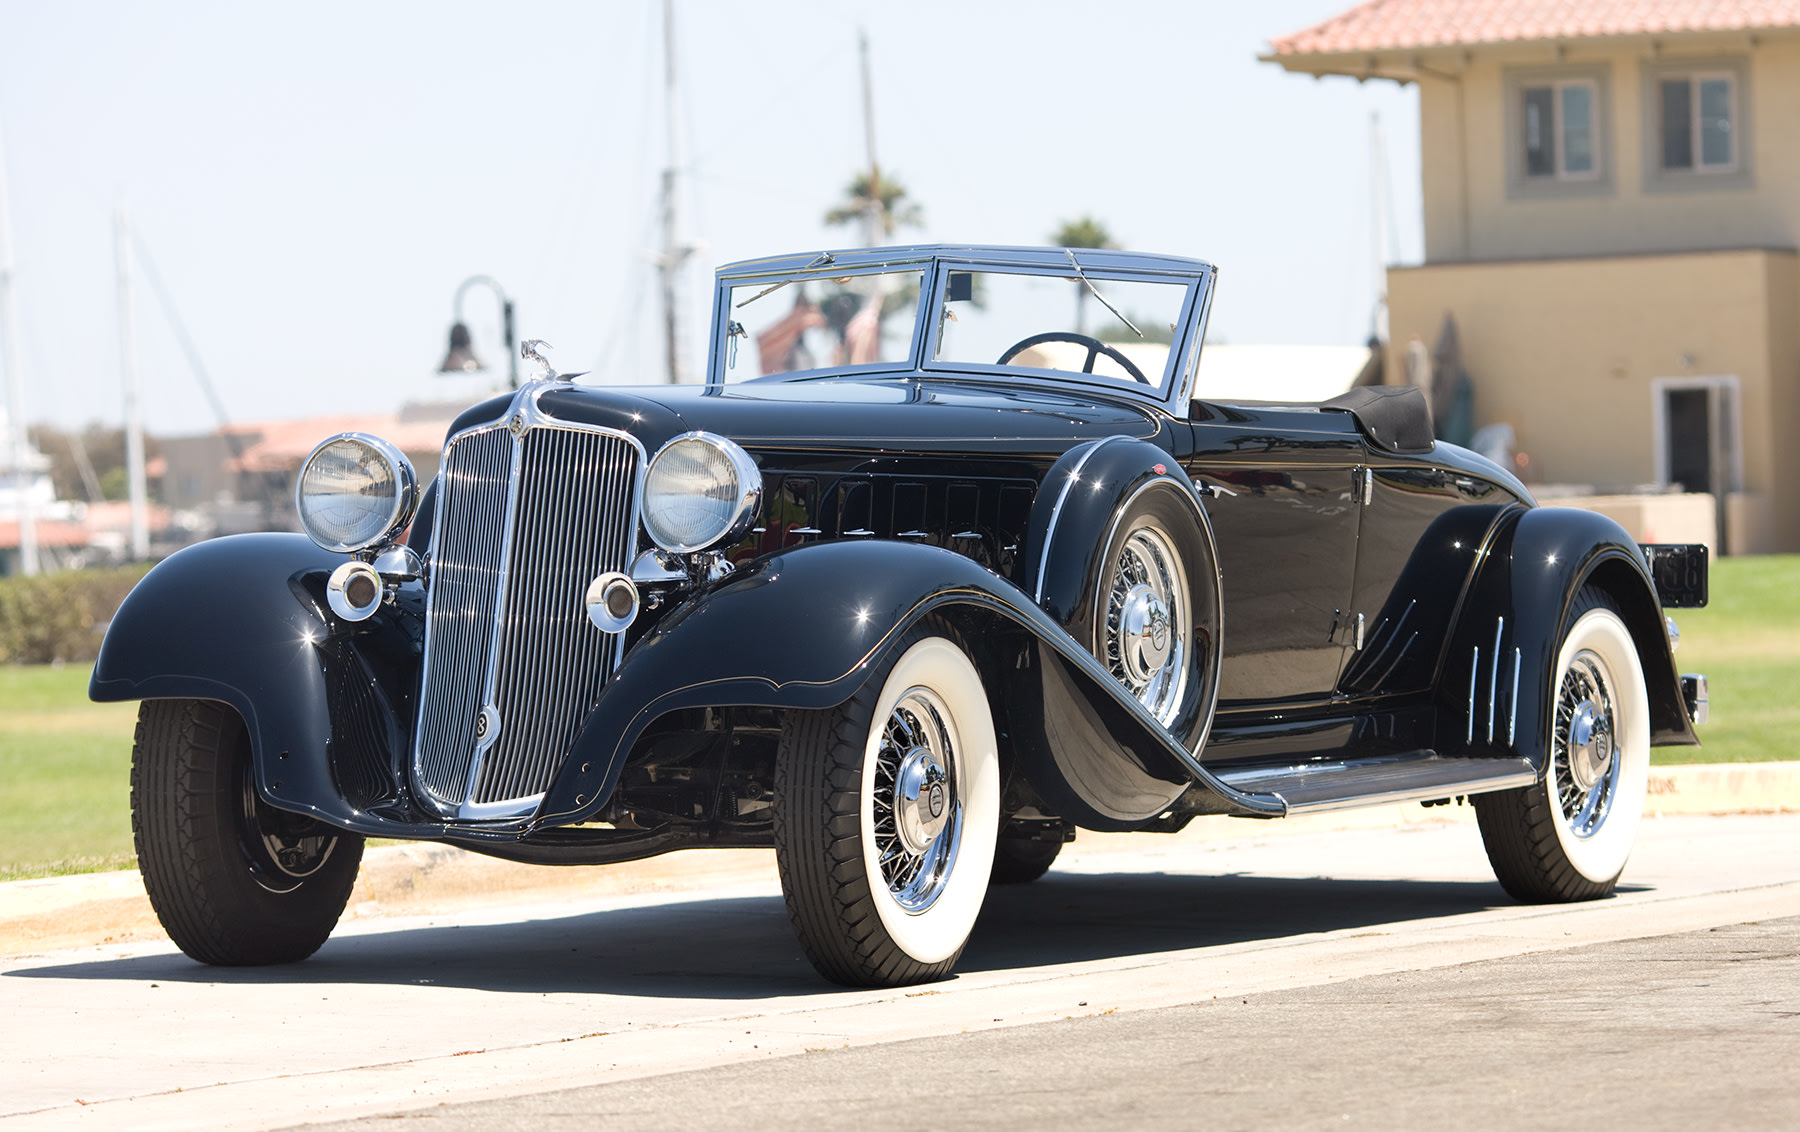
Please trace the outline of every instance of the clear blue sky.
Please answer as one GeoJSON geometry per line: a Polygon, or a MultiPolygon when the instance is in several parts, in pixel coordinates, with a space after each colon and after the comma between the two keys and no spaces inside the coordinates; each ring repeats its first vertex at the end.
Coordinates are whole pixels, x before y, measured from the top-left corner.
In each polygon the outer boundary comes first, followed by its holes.
{"type": "MultiPolygon", "coordinates": [[[[614,383],[660,377],[655,276],[643,253],[656,243],[655,195],[663,159],[660,4],[653,0],[594,3],[116,3],[0,0],[0,108],[10,189],[29,420],[117,422],[120,414],[112,213],[124,200],[234,420],[393,410],[404,400],[475,395],[478,380],[437,378],[457,283],[475,272],[495,275],[516,299],[523,334],[552,341],[558,366],[614,383]]],[[[1370,113],[1382,115],[1404,258],[1419,257],[1417,92],[1390,84],[1296,77],[1255,59],[1270,39],[1349,8],[1354,0],[970,3],[676,0],[688,160],[685,229],[705,244],[690,275],[687,327],[703,327],[711,267],[740,258],[856,243],[855,232],[826,228],[821,217],[863,161],[857,29],[870,38],[880,159],[925,210],[909,240],[1041,244],[1061,220],[1092,213],[1128,248],[1206,257],[1222,268],[1212,334],[1237,343],[1352,344],[1366,337],[1373,290],[1369,189],[1370,113]]],[[[140,279],[135,300],[147,426],[163,435],[207,430],[213,420],[150,288],[140,279]]],[[[498,354],[494,301],[475,291],[468,303],[478,351],[498,354]]],[[[705,343],[691,333],[683,349],[697,370],[705,343]]]]}

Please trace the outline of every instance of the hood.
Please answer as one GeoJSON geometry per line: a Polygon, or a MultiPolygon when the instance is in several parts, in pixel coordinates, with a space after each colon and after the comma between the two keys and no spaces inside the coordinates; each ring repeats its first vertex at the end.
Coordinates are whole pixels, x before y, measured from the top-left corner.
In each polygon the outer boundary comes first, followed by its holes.
{"type": "MultiPolygon", "coordinates": [[[[652,452],[673,435],[700,429],[729,437],[748,448],[860,451],[968,451],[973,445],[988,453],[1056,454],[1085,439],[1121,434],[1153,439],[1167,426],[1152,410],[1081,394],[924,380],[884,381],[817,380],[710,387],[696,386],[609,387],[560,385],[540,393],[539,408],[558,419],[630,431],[652,452]]],[[[511,401],[498,397],[471,408],[456,421],[452,431],[500,418],[511,401]]]]}

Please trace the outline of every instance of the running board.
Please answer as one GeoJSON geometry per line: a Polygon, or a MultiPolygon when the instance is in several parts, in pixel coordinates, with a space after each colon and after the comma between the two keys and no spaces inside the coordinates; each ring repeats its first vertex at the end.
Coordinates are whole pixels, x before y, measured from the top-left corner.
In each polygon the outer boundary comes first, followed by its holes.
{"type": "Polygon", "coordinates": [[[1279,795],[1286,803],[1288,816],[1412,801],[1422,801],[1533,785],[1539,774],[1524,758],[1445,758],[1429,750],[1381,757],[1235,769],[1228,766],[1213,771],[1220,780],[1242,792],[1279,795]]]}

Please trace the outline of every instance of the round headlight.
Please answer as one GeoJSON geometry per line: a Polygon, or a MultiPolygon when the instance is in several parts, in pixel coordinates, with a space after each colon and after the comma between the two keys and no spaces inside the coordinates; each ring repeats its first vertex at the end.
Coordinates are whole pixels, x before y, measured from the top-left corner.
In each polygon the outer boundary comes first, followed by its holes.
{"type": "Polygon", "coordinates": [[[327,439],[315,448],[303,465],[296,485],[296,506],[302,528],[312,540],[326,550],[354,553],[377,545],[403,529],[412,518],[418,496],[414,471],[402,452],[387,442],[366,434],[346,433],[327,439]]]}
{"type": "Polygon", "coordinates": [[[752,523],[762,496],[761,472],[741,447],[726,438],[697,431],[679,436],[665,444],[650,462],[646,473],[642,514],[645,528],[657,545],[667,552],[684,553],[701,550],[743,534],[752,523]]]}

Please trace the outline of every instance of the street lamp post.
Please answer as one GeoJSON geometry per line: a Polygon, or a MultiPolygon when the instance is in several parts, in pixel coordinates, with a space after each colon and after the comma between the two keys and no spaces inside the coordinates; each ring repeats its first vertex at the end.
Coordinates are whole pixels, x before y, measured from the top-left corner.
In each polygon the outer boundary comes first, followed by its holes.
{"type": "Polygon", "coordinates": [[[453,308],[455,320],[450,331],[449,350],[440,368],[439,373],[458,373],[478,371],[487,368],[473,351],[471,337],[462,313],[464,297],[471,287],[478,284],[488,288],[500,303],[505,351],[508,358],[509,388],[516,390],[519,385],[517,370],[518,356],[515,346],[514,305],[495,279],[486,275],[474,275],[462,282],[455,293],[453,308]]]}

